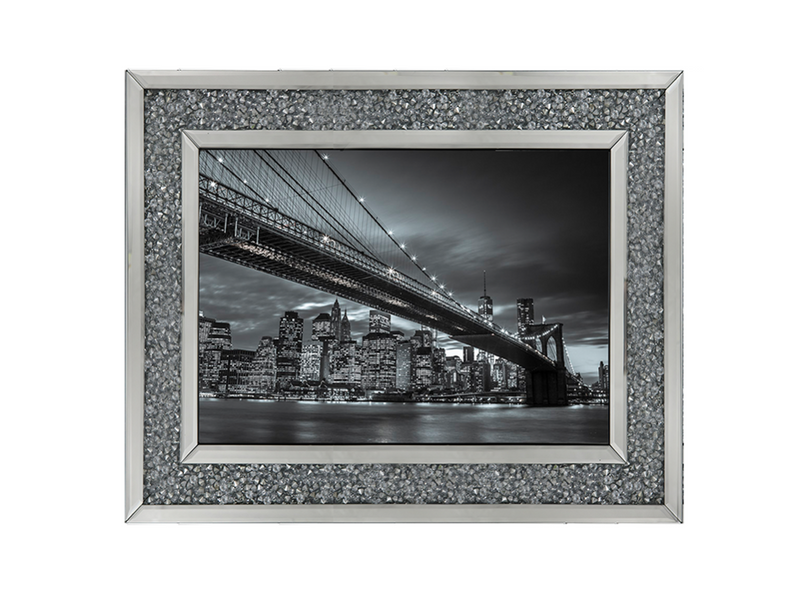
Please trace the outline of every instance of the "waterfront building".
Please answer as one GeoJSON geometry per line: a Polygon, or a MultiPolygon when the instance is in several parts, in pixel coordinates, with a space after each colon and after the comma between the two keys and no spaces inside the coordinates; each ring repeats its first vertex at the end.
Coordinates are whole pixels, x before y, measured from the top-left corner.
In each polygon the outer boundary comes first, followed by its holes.
{"type": "Polygon", "coordinates": [[[524,335],[527,327],[536,324],[534,318],[534,313],[533,298],[519,298],[517,301],[517,332],[520,337],[524,335]]]}
{"type": "Polygon", "coordinates": [[[598,372],[599,378],[598,382],[601,389],[605,391],[609,391],[609,366],[605,364],[601,361],[598,368],[598,372]]]}
{"type": "Polygon", "coordinates": [[[431,348],[427,347],[419,347],[412,354],[412,385],[414,389],[429,388],[432,384],[433,369],[432,364],[432,355],[431,348]]]}
{"type": "Polygon", "coordinates": [[[412,364],[411,355],[412,348],[410,341],[401,341],[397,343],[396,364],[396,387],[402,391],[408,391],[411,387],[412,364]]]}
{"type": "Polygon", "coordinates": [[[224,396],[226,391],[225,368],[222,359],[222,351],[232,350],[231,337],[231,329],[229,323],[218,322],[213,319],[206,317],[199,313],[199,396],[224,396]]]}
{"type": "Polygon", "coordinates": [[[274,392],[276,381],[276,347],[272,337],[263,336],[255,352],[253,363],[254,369],[258,376],[258,391],[260,395],[267,396],[274,392]]]}
{"type": "Polygon", "coordinates": [[[459,369],[459,391],[472,391],[473,387],[473,369],[474,363],[469,363],[463,362],[459,369]]]}
{"type": "Polygon", "coordinates": [[[502,390],[506,389],[507,385],[508,368],[504,359],[497,357],[492,366],[492,388],[496,390],[502,390]]]}
{"type": "Polygon", "coordinates": [[[361,384],[361,368],[358,357],[358,351],[357,342],[353,340],[340,342],[331,349],[329,362],[330,382],[334,385],[344,385],[353,386],[361,384]]]}
{"type": "Polygon", "coordinates": [[[363,337],[364,363],[362,377],[363,384],[365,388],[382,390],[396,387],[397,340],[389,332],[376,330],[363,337]]]}
{"type": "Polygon", "coordinates": [[[474,348],[470,346],[463,346],[463,363],[468,365],[473,363],[475,358],[474,357],[474,348]]]}
{"type": "Polygon", "coordinates": [[[321,365],[324,343],[319,340],[314,340],[303,345],[302,350],[300,375],[301,381],[319,381],[321,378],[321,365]]]}
{"type": "Polygon", "coordinates": [[[207,338],[207,349],[232,350],[231,335],[230,323],[218,322],[216,321],[210,326],[207,338]]]}
{"type": "Polygon", "coordinates": [[[277,387],[281,389],[288,389],[293,381],[298,381],[300,376],[303,329],[303,319],[294,311],[287,311],[280,320],[279,335],[277,342],[277,387]]]}
{"type": "Polygon", "coordinates": [[[225,397],[257,397],[260,393],[260,376],[253,363],[255,352],[250,350],[232,349],[222,351],[221,360],[224,367],[224,377],[226,386],[225,397]]]}
{"type": "Polygon", "coordinates": [[[445,372],[444,385],[448,388],[454,390],[460,390],[460,380],[462,363],[459,357],[455,356],[451,356],[445,359],[445,372]]]}
{"type": "Polygon", "coordinates": [[[319,380],[323,383],[331,383],[331,368],[332,352],[337,346],[334,336],[329,335],[327,336],[320,336],[319,340],[322,344],[319,380]]]}
{"type": "Polygon", "coordinates": [[[491,390],[491,371],[489,363],[485,360],[480,359],[474,362],[471,366],[471,385],[470,390],[476,392],[486,392],[491,390]]]}
{"type": "Polygon", "coordinates": [[[442,388],[446,386],[446,349],[434,347],[431,352],[432,356],[432,367],[433,371],[432,376],[432,385],[437,386],[442,388]]]}
{"type": "Polygon", "coordinates": [[[215,320],[204,316],[203,311],[199,311],[198,326],[198,330],[199,350],[201,350],[205,344],[212,326],[215,322],[215,320]]]}

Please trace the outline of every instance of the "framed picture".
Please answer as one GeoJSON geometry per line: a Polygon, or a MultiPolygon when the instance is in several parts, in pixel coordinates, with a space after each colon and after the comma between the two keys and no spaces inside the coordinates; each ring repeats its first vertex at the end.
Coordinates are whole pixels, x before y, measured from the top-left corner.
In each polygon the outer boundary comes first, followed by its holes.
{"type": "Polygon", "coordinates": [[[500,73],[368,72],[128,72],[127,85],[127,521],[649,521],[681,522],[681,74],[677,72],[500,73]]]}

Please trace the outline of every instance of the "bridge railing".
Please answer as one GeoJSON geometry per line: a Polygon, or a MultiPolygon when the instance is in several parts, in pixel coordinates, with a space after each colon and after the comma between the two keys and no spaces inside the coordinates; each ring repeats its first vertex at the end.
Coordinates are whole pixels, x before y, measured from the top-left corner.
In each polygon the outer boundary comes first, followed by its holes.
{"type": "MultiPolygon", "coordinates": [[[[522,342],[500,326],[486,319],[440,290],[425,285],[404,273],[394,269],[327,234],[300,222],[290,217],[264,202],[258,201],[213,180],[202,173],[199,180],[199,191],[202,203],[206,199],[226,208],[244,215],[256,222],[280,231],[308,245],[321,249],[334,256],[348,261],[360,267],[392,281],[396,285],[427,297],[446,310],[460,311],[462,316],[482,329],[491,330],[510,343],[543,357],[550,362],[554,361],[534,348],[522,342]]],[[[237,237],[250,240],[253,236],[259,244],[259,231],[253,232],[249,229],[236,224],[235,228],[237,237]]],[[[220,230],[221,223],[206,224],[220,230]]]]}

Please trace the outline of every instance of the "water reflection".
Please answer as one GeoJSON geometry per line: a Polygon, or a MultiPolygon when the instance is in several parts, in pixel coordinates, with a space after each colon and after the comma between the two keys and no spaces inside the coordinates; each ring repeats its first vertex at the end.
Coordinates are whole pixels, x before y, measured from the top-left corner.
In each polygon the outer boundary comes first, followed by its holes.
{"type": "Polygon", "coordinates": [[[318,401],[203,399],[199,402],[199,441],[203,444],[558,444],[608,444],[608,406],[577,406],[538,408],[508,404],[443,404],[426,402],[318,401]]]}

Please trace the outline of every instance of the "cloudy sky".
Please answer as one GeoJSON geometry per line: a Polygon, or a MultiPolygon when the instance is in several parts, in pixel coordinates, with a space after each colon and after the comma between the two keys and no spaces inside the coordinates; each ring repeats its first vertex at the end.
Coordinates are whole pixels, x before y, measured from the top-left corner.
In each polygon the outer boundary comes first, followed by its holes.
{"type": "MultiPolygon", "coordinates": [[[[608,152],[596,150],[462,151],[442,150],[420,151],[327,151],[329,163],[401,242],[451,290],[458,301],[475,309],[483,291],[483,270],[486,274],[488,295],[494,300],[494,321],[511,332],[516,330],[516,298],[533,297],[536,319],[564,323],[564,335],[575,370],[582,373],[587,384],[597,380],[597,364],[608,359],[608,152]]],[[[262,335],[277,335],[280,316],[287,310],[297,310],[305,320],[306,334],[310,332],[310,320],[331,308],[334,296],[201,254],[200,269],[200,308],[209,317],[231,323],[234,347],[254,350],[262,335]]],[[[339,305],[347,310],[356,340],[366,333],[369,309],[342,298],[339,305]]],[[[391,326],[410,335],[417,325],[393,316],[391,326]]],[[[459,355],[460,345],[441,334],[440,344],[459,355]]]]}

